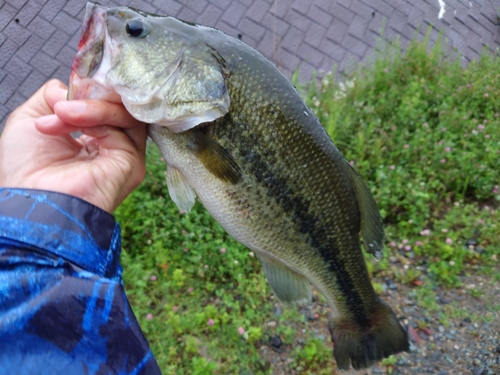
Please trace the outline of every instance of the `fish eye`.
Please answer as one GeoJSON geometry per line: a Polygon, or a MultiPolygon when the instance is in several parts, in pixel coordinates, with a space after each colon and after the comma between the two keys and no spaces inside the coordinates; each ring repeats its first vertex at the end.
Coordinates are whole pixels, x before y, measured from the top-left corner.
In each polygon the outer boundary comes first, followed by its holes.
{"type": "Polygon", "coordinates": [[[128,36],[130,37],[137,38],[141,38],[145,37],[148,33],[149,31],[147,26],[142,20],[138,19],[136,19],[129,21],[126,25],[126,31],[128,36]]]}

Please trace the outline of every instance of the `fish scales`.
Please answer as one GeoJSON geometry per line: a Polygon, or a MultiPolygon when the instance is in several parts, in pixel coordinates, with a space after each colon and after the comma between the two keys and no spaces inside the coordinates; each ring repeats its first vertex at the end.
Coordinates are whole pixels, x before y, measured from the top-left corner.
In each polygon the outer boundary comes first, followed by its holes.
{"type": "Polygon", "coordinates": [[[147,132],[160,149],[167,163],[167,182],[171,197],[181,209],[189,211],[196,196],[228,233],[258,255],[272,290],[282,301],[292,303],[309,303],[311,298],[310,282],[323,293],[332,310],[329,327],[334,345],[334,354],[340,369],[363,368],[391,354],[408,349],[407,336],[391,309],[378,298],[372,287],[361,250],[360,234],[369,251],[376,255],[380,253],[384,238],[380,215],[369,190],[333,143],[324,129],[300,97],[291,83],[262,55],[242,42],[214,29],[186,23],[171,17],[160,17],[124,8],[106,8],[89,3],[84,23],[84,31],[74,63],[69,97],[121,101],[134,117],[150,124],[147,132]]]}
{"type": "MultiPolygon", "coordinates": [[[[255,178],[249,186],[264,185],[268,199],[275,199],[285,218],[292,213],[293,221],[286,226],[279,226],[279,235],[288,235],[284,228],[295,234],[297,230],[303,234],[300,242],[294,243],[294,247],[308,245],[308,249],[302,249],[306,255],[321,256],[320,268],[310,271],[321,271],[324,279],[315,283],[324,292],[329,288],[328,295],[340,290],[348,308],[343,313],[352,314],[360,324],[366,325],[368,312],[362,307],[375,301],[361,254],[359,240],[359,212],[350,179],[344,165],[344,157],[334,147],[329,138],[312,114],[304,115],[310,111],[296,97],[296,91],[289,82],[281,77],[275,77],[274,70],[254,69],[251,63],[256,63],[252,56],[245,56],[237,68],[233,69],[227,81],[231,98],[230,115],[216,121],[214,138],[230,151],[239,165],[249,169],[247,175],[255,178]],[[323,148],[330,147],[327,154],[320,148],[322,143],[323,148]],[[248,155],[253,155],[251,163],[247,163],[248,155]],[[344,191],[348,194],[338,195],[336,191],[344,191]],[[261,102],[268,103],[260,110],[261,102]],[[340,252],[341,248],[348,249],[345,253],[340,252]],[[364,290],[361,296],[356,290],[364,290]],[[353,264],[348,269],[346,263],[353,264]]],[[[305,262],[297,263],[295,259],[290,259],[287,265],[300,272],[305,262]]],[[[276,238],[276,232],[262,229],[258,231],[260,237],[267,235],[276,238]]],[[[282,240],[272,245],[266,252],[276,251],[282,240]]],[[[288,253],[286,248],[279,257],[286,257],[288,253]]],[[[228,60],[235,60],[242,56],[230,56],[228,60]]],[[[253,189],[248,189],[247,194],[251,193],[253,189]]]]}

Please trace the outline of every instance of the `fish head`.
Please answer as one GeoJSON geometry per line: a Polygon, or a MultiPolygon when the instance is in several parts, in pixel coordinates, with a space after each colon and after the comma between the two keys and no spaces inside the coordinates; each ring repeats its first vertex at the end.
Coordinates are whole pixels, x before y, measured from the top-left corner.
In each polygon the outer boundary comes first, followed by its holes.
{"type": "Polygon", "coordinates": [[[225,83],[224,60],[205,40],[204,33],[212,33],[217,31],[209,28],[184,22],[171,17],[153,15],[125,7],[107,8],[94,3],[88,3],[77,54],[73,60],[68,99],[93,99],[117,102],[122,102],[131,115],[142,122],[160,124],[175,132],[185,131],[201,123],[213,121],[229,111],[229,94],[225,83]]]}

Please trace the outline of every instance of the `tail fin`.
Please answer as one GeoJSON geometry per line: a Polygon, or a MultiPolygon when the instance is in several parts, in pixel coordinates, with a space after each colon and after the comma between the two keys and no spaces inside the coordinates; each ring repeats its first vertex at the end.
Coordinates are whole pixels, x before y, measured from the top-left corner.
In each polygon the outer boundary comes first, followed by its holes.
{"type": "Polygon", "coordinates": [[[390,307],[381,302],[370,318],[370,324],[367,328],[363,328],[353,322],[347,322],[343,319],[331,320],[329,326],[334,344],[334,355],[339,369],[348,370],[351,365],[356,370],[368,367],[377,361],[394,354],[404,351],[408,351],[409,345],[407,333],[400,324],[390,307]]]}

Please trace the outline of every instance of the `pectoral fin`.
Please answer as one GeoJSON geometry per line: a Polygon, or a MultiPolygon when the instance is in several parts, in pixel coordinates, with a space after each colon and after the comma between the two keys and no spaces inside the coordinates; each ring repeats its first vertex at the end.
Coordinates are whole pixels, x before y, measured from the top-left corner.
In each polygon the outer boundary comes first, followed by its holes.
{"type": "Polygon", "coordinates": [[[368,251],[377,259],[381,258],[385,238],[382,220],[378,207],[369,189],[351,165],[346,161],[347,167],[353,180],[356,192],[361,219],[361,235],[364,244],[368,251]]]}
{"type": "Polygon", "coordinates": [[[194,204],[196,196],[195,192],[178,169],[167,165],[167,176],[166,180],[169,192],[171,199],[175,202],[179,209],[184,211],[189,212],[194,204]]]}
{"type": "Polygon", "coordinates": [[[221,180],[228,183],[235,184],[241,179],[241,172],[240,168],[228,151],[217,142],[200,131],[194,131],[194,140],[188,147],[194,152],[196,156],[211,173],[221,180]]]}
{"type": "Polygon", "coordinates": [[[311,303],[312,295],[311,285],[306,278],[287,268],[274,262],[272,262],[260,256],[259,258],[261,262],[269,284],[276,297],[282,302],[292,304],[307,304],[311,303]]]}

